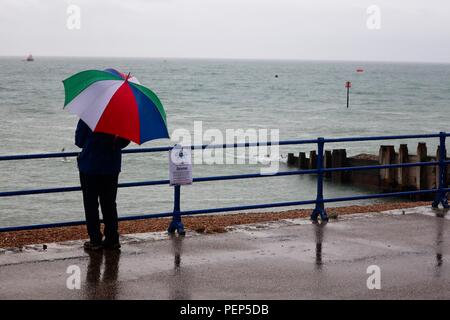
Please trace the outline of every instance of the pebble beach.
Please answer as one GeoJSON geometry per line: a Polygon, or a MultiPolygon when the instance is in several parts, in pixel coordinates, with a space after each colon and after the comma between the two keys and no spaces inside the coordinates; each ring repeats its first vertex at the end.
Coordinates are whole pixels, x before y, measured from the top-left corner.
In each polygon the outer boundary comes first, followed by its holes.
{"type": "MultiPolygon", "coordinates": [[[[278,212],[244,213],[217,215],[207,215],[183,217],[183,222],[187,232],[195,232],[204,234],[219,233],[227,232],[227,227],[238,225],[299,218],[309,218],[312,209],[297,209],[278,212]]],[[[0,237],[0,248],[20,248],[27,245],[34,244],[43,244],[73,240],[88,239],[85,226],[74,226],[72,227],[66,227],[42,229],[2,233],[0,237]]],[[[431,204],[428,202],[396,202],[394,203],[385,203],[368,205],[364,206],[356,205],[343,207],[327,208],[327,213],[331,219],[337,219],[342,215],[359,213],[378,212],[390,210],[423,206],[431,204]]],[[[121,234],[158,232],[166,230],[171,218],[157,218],[155,219],[129,221],[123,221],[119,223],[119,230],[121,234]]]]}

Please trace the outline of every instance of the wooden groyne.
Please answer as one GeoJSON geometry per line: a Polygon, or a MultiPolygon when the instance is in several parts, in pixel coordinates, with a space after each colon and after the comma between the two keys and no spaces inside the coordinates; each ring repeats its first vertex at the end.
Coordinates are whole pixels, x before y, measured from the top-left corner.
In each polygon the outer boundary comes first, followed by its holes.
{"type": "MultiPolygon", "coordinates": [[[[438,166],[416,166],[410,167],[348,171],[332,172],[326,172],[324,176],[334,183],[347,183],[388,192],[433,189],[438,187],[438,176],[439,170],[438,166]]],[[[409,153],[407,144],[400,144],[397,153],[394,145],[382,145],[380,146],[378,155],[368,154],[361,154],[354,156],[348,157],[346,149],[341,149],[325,150],[324,155],[324,168],[350,167],[395,164],[434,161],[439,158],[439,147],[433,156],[427,155],[427,145],[423,142],[419,142],[417,146],[416,154],[409,153]]],[[[317,169],[317,154],[315,150],[309,152],[308,158],[306,152],[301,152],[297,155],[292,153],[288,153],[288,165],[296,167],[300,169],[317,169]]],[[[430,199],[433,195],[423,195],[415,196],[414,199],[430,199]]],[[[447,182],[449,175],[449,170],[447,170],[447,182]]]]}

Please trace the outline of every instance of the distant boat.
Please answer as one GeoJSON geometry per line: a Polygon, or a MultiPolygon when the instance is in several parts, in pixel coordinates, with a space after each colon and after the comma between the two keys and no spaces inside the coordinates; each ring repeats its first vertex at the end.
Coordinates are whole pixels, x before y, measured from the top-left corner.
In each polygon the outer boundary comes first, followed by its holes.
{"type": "Polygon", "coordinates": [[[357,73],[361,73],[365,71],[364,70],[363,68],[357,68],[356,71],[357,73]]]}
{"type": "Polygon", "coordinates": [[[26,57],[26,61],[30,61],[28,62],[34,61],[34,59],[32,55],[33,54],[29,54],[27,58],[26,57]]]}

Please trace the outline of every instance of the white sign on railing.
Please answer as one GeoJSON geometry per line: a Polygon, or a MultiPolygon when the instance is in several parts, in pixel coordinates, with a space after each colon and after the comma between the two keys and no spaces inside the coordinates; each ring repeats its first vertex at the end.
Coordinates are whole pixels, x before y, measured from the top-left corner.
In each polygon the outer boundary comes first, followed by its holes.
{"type": "Polygon", "coordinates": [[[192,184],[192,166],[191,151],[190,147],[186,148],[178,144],[176,144],[169,153],[169,178],[171,186],[176,185],[187,185],[192,184]]]}

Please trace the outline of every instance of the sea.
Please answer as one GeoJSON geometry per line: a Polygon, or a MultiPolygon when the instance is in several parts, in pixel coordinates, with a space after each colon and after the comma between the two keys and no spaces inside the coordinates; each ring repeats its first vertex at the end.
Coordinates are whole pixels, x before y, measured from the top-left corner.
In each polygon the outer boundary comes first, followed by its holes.
{"type": "MultiPolygon", "coordinates": [[[[114,68],[125,73],[129,72],[158,95],[166,111],[169,131],[172,135],[182,129],[194,135],[194,123],[201,123],[203,132],[211,129],[224,135],[227,129],[257,130],[266,129],[270,132],[278,132],[279,140],[384,135],[424,134],[449,131],[450,91],[450,64],[316,61],[285,61],[141,58],[96,58],[36,57],[34,62],[27,62],[21,57],[0,57],[0,155],[24,154],[80,150],[74,144],[74,132],[78,118],[63,109],[64,91],[62,80],[82,70],[114,68]],[[346,105],[346,81],[351,81],[349,109],[346,105]]],[[[195,183],[181,188],[181,209],[186,210],[314,199],[316,192],[316,179],[313,175],[291,176],[195,183]]],[[[84,216],[81,192],[0,197],[0,227],[82,220],[84,216]]],[[[0,161],[0,192],[7,191],[80,185],[75,157],[46,159],[13,161],[0,161]]],[[[118,189],[118,215],[123,216],[169,212],[173,210],[173,187],[164,185],[118,189]]],[[[120,182],[142,181],[168,179],[168,153],[124,154],[120,182]]],[[[198,177],[259,172],[267,163],[267,159],[251,159],[250,152],[238,163],[239,155],[230,149],[225,152],[236,159],[236,163],[193,164],[193,176],[198,177]]],[[[356,142],[326,145],[324,149],[346,148],[349,156],[365,153],[378,154],[379,144],[393,144],[408,143],[410,153],[415,153],[418,140],[394,141],[356,142]]],[[[363,188],[326,182],[324,189],[325,197],[347,196],[375,192],[363,188]]],[[[280,147],[279,155],[269,158],[278,165],[280,171],[295,170],[285,164],[288,153],[315,150],[315,145],[290,145],[280,147]]],[[[132,144],[126,148],[143,148],[172,145],[177,141],[162,139],[148,142],[140,146],[132,144]]],[[[436,154],[437,139],[426,139],[429,154],[436,154]]],[[[366,204],[391,200],[360,200],[351,204],[366,204]]],[[[260,142],[272,138],[259,135],[260,142]]],[[[327,205],[349,205],[345,202],[327,205]]]]}

